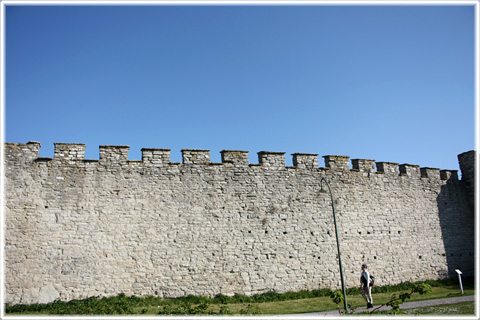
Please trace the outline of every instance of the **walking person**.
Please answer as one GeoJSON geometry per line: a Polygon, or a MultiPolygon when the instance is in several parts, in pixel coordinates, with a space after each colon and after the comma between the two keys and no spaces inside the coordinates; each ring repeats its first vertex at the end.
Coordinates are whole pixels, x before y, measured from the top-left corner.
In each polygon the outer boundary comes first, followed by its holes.
{"type": "Polygon", "coordinates": [[[367,266],[368,265],[364,264],[361,267],[362,271],[360,279],[361,282],[362,296],[366,301],[367,303],[367,308],[373,308],[373,300],[371,294],[370,275],[368,271],[367,270],[367,266]]]}

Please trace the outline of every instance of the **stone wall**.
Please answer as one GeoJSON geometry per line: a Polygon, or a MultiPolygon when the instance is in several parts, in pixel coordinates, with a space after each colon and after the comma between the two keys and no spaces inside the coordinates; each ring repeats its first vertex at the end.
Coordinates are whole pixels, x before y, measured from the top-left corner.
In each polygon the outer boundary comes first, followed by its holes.
{"type": "Polygon", "coordinates": [[[38,158],[40,146],[36,141],[23,144],[5,143],[5,295],[7,303],[32,303],[85,298],[89,296],[132,295],[155,295],[170,297],[192,294],[208,295],[241,293],[248,295],[272,290],[279,291],[340,287],[340,281],[330,195],[320,192],[321,177],[328,179],[334,194],[346,286],[358,286],[361,263],[366,262],[379,285],[454,276],[454,268],[460,268],[466,276],[474,273],[474,230],[473,215],[463,183],[454,171],[363,159],[350,160],[347,156],[324,155],[325,167],[319,167],[317,154],[293,153],[293,167],[285,167],[285,154],[280,152],[258,152],[259,164],[248,164],[248,151],[222,150],[222,163],[211,163],[209,150],[183,149],[183,163],[171,163],[169,149],[142,149],[142,160],[128,160],[128,146],[100,146],[100,160],[84,160],[85,144],[55,144],[54,158],[38,158]]]}
{"type": "Polygon", "coordinates": [[[462,178],[468,199],[470,205],[473,213],[475,201],[475,156],[476,158],[475,152],[469,151],[458,155],[459,162],[460,168],[462,172],[462,178]]]}

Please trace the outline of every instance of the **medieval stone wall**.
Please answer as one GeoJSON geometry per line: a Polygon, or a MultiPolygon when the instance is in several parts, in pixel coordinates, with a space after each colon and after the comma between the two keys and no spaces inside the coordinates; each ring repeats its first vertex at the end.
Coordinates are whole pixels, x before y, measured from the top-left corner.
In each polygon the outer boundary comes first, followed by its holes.
{"type": "Polygon", "coordinates": [[[459,181],[455,170],[443,170],[363,159],[350,160],[345,156],[324,156],[325,168],[319,167],[317,154],[293,154],[293,167],[285,167],[285,154],[277,152],[258,152],[259,164],[248,164],[248,151],[222,150],[222,163],[211,163],[209,150],[183,149],[183,163],[170,163],[170,149],[142,149],[142,160],[128,160],[128,146],[100,146],[100,160],[84,160],[85,144],[55,144],[54,158],[39,158],[40,143],[30,142],[25,144],[5,143],[5,294],[7,303],[32,303],[85,298],[89,296],[130,295],[155,295],[170,297],[192,294],[206,295],[243,293],[247,295],[271,290],[280,291],[340,287],[337,251],[330,196],[321,192],[321,178],[327,178],[334,195],[343,264],[347,286],[358,286],[361,263],[366,262],[379,285],[453,276],[456,267],[468,275],[474,274],[474,232],[473,213],[463,181],[459,181]]]}

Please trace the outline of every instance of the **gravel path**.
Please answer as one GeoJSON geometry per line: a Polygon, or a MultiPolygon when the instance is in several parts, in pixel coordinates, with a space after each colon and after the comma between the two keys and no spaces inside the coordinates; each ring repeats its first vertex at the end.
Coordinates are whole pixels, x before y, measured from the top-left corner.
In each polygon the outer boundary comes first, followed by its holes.
{"type": "MultiPolygon", "coordinates": [[[[445,298],[429,300],[420,301],[408,302],[401,304],[401,309],[407,309],[420,307],[441,305],[444,304],[451,304],[465,302],[475,301],[476,296],[472,295],[470,296],[462,296],[449,298],[445,298]]],[[[317,312],[311,313],[293,314],[287,316],[297,317],[306,316],[310,317],[319,316],[330,316],[339,315],[337,310],[331,310],[333,311],[317,312]]],[[[367,311],[366,307],[361,307],[356,309],[356,312],[360,312],[367,311]]],[[[388,310],[391,308],[385,306],[378,310],[388,310]]],[[[378,306],[374,306],[375,309],[378,306]]],[[[369,310],[373,309],[368,309],[369,310]]]]}

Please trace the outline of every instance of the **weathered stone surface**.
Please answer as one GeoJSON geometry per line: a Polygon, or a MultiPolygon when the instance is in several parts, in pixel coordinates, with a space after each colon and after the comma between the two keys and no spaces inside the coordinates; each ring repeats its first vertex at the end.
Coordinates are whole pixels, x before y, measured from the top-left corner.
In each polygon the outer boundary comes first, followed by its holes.
{"type": "Polygon", "coordinates": [[[100,146],[100,160],[83,160],[84,146],[80,144],[59,144],[54,159],[38,158],[40,143],[33,142],[25,144],[5,143],[5,303],[31,303],[114,295],[122,292],[128,295],[157,295],[169,297],[191,294],[252,294],[273,290],[279,291],[339,287],[337,254],[330,195],[320,193],[322,176],[328,180],[333,190],[347,286],[358,286],[359,266],[366,262],[380,285],[450,276],[457,267],[467,275],[473,275],[474,233],[473,215],[464,183],[465,177],[473,171],[468,164],[461,164],[463,180],[458,180],[455,171],[377,162],[378,173],[373,160],[354,159],[350,170],[347,156],[325,156],[326,168],[318,168],[315,154],[295,154],[295,167],[285,167],[285,154],[277,152],[259,152],[259,164],[248,164],[247,151],[222,150],[222,163],[211,163],[209,150],[182,149],[184,163],[170,163],[170,149],[143,149],[142,160],[128,161],[128,146],[100,146]]]}
{"type": "Polygon", "coordinates": [[[464,183],[467,193],[470,205],[473,210],[475,203],[475,160],[476,155],[474,151],[469,151],[458,155],[459,164],[462,172],[462,180],[464,183]]]}
{"type": "Polygon", "coordinates": [[[60,296],[58,292],[52,284],[48,284],[43,287],[41,287],[39,291],[38,302],[41,303],[46,303],[51,302],[59,298],[60,296]]]}

